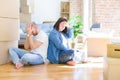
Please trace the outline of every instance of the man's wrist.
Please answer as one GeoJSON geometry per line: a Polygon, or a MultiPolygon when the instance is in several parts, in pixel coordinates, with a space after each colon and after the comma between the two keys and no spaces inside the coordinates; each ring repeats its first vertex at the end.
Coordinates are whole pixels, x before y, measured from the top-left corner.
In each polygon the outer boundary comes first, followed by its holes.
{"type": "Polygon", "coordinates": [[[27,33],[27,37],[30,37],[32,35],[28,34],[27,33]]]}

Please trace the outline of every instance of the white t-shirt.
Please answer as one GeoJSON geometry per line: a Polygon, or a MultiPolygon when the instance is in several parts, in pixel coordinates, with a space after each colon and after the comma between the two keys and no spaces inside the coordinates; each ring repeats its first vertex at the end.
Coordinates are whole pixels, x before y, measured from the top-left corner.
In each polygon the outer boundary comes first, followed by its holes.
{"type": "Polygon", "coordinates": [[[68,47],[68,41],[62,33],[61,34],[63,42],[63,44],[67,49],[68,47]]]}
{"type": "Polygon", "coordinates": [[[44,62],[47,63],[48,62],[47,58],[47,54],[48,42],[48,37],[46,33],[42,31],[41,31],[38,33],[39,34],[33,37],[34,40],[37,40],[44,43],[37,48],[31,51],[31,52],[39,54],[43,57],[44,62]]]}

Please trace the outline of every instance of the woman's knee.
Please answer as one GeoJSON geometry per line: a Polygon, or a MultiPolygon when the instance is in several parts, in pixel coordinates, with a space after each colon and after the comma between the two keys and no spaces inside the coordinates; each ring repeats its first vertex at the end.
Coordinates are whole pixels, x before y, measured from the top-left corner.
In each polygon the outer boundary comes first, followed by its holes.
{"type": "Polygon", "coordinates": [[[74,53],[62,53],[59,55],[61,58],[66,57],[64,58],[69,57],[74,57],[74,53]]]}
{"type": "Polygon", "coordinates": [[[74,53],[74,50],[70,49],[70,50],[61,51],[61,53],[70,54],[74,53]]]}
{"type": "Polygon", "coordinates": [[[59,62],[62,63],[66,63],[68,61],[73,60],[74,54],[75,53],[68,53],[70,54],[62,53],[59,55],[59,62]]]}

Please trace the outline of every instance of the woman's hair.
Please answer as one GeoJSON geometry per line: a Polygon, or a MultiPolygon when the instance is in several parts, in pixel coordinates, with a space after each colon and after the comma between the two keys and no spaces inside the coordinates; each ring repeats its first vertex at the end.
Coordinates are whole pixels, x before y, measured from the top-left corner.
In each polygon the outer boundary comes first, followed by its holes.
{"type": "MultiPolygon", "coordinates": [[[[68,20],[66,18],[60,17],[57,21],[54,26],[55,29],[59,31],[59,27],[60,23],[66,21],[64,22],[68,22],[68,20]]],[[[62,32],[66,34],[67,32],[67,27],[65,27],[65,28],[62,32]]]]}

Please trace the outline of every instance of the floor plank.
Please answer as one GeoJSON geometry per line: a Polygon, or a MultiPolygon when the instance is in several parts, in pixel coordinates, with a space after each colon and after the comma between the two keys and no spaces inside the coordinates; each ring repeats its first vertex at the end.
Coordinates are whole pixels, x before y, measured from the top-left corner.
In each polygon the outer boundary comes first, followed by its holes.
{"type": "Polygon", "coordinates": [[[22,68],[17,70],[18,69],[15,69],[14,65],[10,63],[9,64],[1,65],[0,66],[0,80],[103,80],[103,63],[99,58],[97,63],[97,59],[90,59],[90,62],[83,64],[78,64],[75,66],[71,66],[59,64],[58,65],[54,64],[46,64],[42,65],[30,66],[26,66],[22,68]]]}

